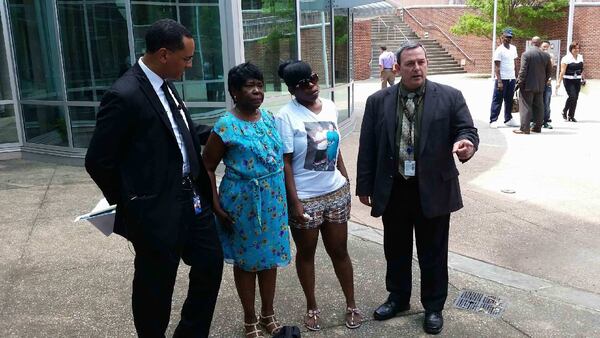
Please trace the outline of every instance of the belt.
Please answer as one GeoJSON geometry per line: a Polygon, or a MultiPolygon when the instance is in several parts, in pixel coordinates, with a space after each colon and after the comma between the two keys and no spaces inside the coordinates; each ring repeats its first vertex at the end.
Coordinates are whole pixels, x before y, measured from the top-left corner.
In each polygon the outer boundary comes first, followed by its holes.
{"type": "Polygon", "coordinates": [[[225,177],[233,180],[245,182],[251,185],[253,192],[254,205],[259,225],[260,230],[262,233],[262,224],[261,209],[262,203],[260,190],[260,186],[259,182],[279,174],[283,173],[283,168],[280,168],[276,171],[260,177],[254,178],[245,178],[241,176],[233,171],[226,169],[225,177]]]}
{"type": "Polygon", "coordinates": [[[392,70],[392,68],[382,68],[385,70],[392,70]]]}

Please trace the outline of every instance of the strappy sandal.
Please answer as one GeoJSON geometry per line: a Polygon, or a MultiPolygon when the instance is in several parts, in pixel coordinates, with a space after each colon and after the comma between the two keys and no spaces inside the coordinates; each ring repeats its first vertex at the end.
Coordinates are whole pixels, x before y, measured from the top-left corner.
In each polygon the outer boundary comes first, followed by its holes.
{"type": "Polygon", "coordinates": [[[305,315],[304,322],[305,327],[309,330],[312,331],[320,331],[321,329],[320,324],[318,323],[320,316],[320,310],[318,309],[309,309],[305,315]],[[312,320],[312,324],[308,321],[312,320]]]}
{"type": "Polygon", "coordinates": [[[258,326],[260,321],[256,321],[258,322],[247,324],[249,323],[244,323],[244,327],[246,332],[244,336],[251,338],[264,338],[264,337],[261,330],[258,326]],[[252,330],[253,331],[248,331],[248,329],[252,330]]]}
{"type": "Polygon", "coordinates": [[[281,329],[282,327],[277,319],[276,319],[274,314],[267,316],[263,316],[261,313],[259,316],[259,323],[270,335],[274,335],[278,333],[281,329]]]}
{"type": "Polygon", "coordinates": [[[345,324],[347,328],[351,329],[355,329],[361,326],[363,320],[362,315],[359,309],[357,308],[353,308],[347,307],[346,314],[346,320],[345,324]]]}

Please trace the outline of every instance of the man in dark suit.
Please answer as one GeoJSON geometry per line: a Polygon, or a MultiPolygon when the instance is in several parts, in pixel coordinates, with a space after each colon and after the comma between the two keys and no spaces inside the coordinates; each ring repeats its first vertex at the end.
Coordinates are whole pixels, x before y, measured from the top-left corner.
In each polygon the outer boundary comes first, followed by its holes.
{"type": "Polygon", "coordinates": [[[371,216],[383,216],[384,234],[384,250],[387,263],[386,287],[390,294],[386,302],[374,311],[375,320],[386,320],[410,308],[413,235],[414,228],[421,272],[421,301],[425,310],[424,329],[427,333],[440,333],[443,326],[442,312],[447,295],[448,274],[447,267],[448,237],[450,213],[462,207],[457,169],[453,157],[454,153],[462,163],[468,161],[477,150],[479,139],[466,103],[461,93],[454,88],[426,80],[428,63],[425,50],[420,44],[408,42],[396,54],[401,76],[400,84],[379,91],[368,98],[362,123],[357,169],[357,194],[364,205],[371,206],[371,216]]]}
{"type": "Polygon", "coordinates": [[[520,90],[519,103],[519,107],[521,123],[520,129],[512,130],[517,134],[529,134],[530,132],[541,133],[542,124],[544,123],[544,91],[551,78],[552,72],[552,62],[549,54],[541,50],[542,39],[536,36],[531,39],[532,48],[522,54],[521,64],[516,86],[520,90]],[[533,127],[530,128],[530,122],[532,118],[533,113],[533,127]]]}
{"type": "Polygon", "coordinates": [[[155,22],[146,33],[146,52],[131,69],[115,82],[102,99],[97,118],[97,125],[86,155],[86,169],[102,191],[109,203],[117,206],[114,231],[132,242],[135,252],[132,304],[134,323],[140,337],[163,337],[169,322],[173,290],[180,258],[190,266],[188,293],[181,314],[181,319],[175,331],[175,336],[204,337],[208,336],[221,279],[223,264],[222,253],[211,208],[211,186],[200,155],[200,143],[189,113],[170,80],[180,79],[185,69],[191,67],[195,48],[193,37],[186,28],[173,20],[166,19],[155,22]]]}

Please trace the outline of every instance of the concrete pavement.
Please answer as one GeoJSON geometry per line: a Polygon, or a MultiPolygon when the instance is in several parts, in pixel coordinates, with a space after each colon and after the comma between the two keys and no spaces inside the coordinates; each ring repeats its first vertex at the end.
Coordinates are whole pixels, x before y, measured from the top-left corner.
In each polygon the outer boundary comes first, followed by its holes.
{"type": "MultiPolygon", "coordinates": [[[[465,208],[452,216],[450,251],[450,292],[445,313],[446,324],[442,336],[582,336],[600,336],[600,305],[597,277],[600,273],[600,205],[597,140],[600,118],[597,114],[598,98],[582,94],[576,117],[582,122],[576,124],[560,122],[560,106],[566,97],[553,97],[553,117],[555,129],[538,135],[514,135],[509,128],[489,129],[487,123],[491,93],[490,80],[462,75],[431,77],[437,81],[453,85],[463,91],[480,132],[481,146],[474,160],[459,166],[465,208]],[[497,318],[454,308],[451,303],[464,288],[501,297],[508,305],[501,318],[497,318]],[[504,189],[515,190],[514,194],[503,194],[504,189]]],[[[117,337],[134,335],[130,304],[133,254],[126,241],[117,236],[105,237],[86,223],[73,223],[74,216],[88,211],[101,195],[82,168],[16,160],[0,161],[0,335],[24,337],[58,336],[75,337],[117,337]]],[[[302,333],[314,337],[373,337],[422,336],[422,309],[419,303],[418,266],[414,267],[414,292],[409,313],[385,322],[367,321],[360,329],[349,331],[343,324],[343,296],[323,247],[319,247],[317,258],[317,293],[325,329],[320,333],[302,333]]],[[[381,242],[380,220],[368,217],[368,209],[354,200],[349,246],[354,264],[357,301],[367,318],[386,296],[384,281],[385,264],[381,242]]],[[[241,307],[234,288],[231,268],[226,266],[212,329],[214,337],[243,336],[241,307]]],[[[301,326],[304,300],[293,265],[280,270],[275,304],[278,315],[283,324],[301,326]]],[[[186,290],[188,268],[182,263],[175,291],[170,335],[177,321],[186,290]]],[[[354,176],[359,127],[341,143],[350,174],[354,176]]],[[[355,83],[356,115],[359,124],[366,96],[377,89],[377,81],[355,83]]],[[[600,85],[590,80],[592,89],[600,85]]]]}

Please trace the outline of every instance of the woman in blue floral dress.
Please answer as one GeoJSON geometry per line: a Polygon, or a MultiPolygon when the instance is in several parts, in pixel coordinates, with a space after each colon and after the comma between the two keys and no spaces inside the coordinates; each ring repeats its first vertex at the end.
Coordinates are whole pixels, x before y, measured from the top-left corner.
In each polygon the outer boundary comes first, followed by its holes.
{"type": "Polygon", "coordinates": [[[290,264],[290,255],[286,192],[284,183],[282,141],[276,129],[273,115],[260,107],[264,99],[263,76],[257,67],[248,62],[230,69],[228,76],[229,90],[235,104],[234,109],[223,116],[216,122],[203,154],[203,158],[213,186],[213,209],[219,220],[219,233],[226,262],[233,264],[235,284],[244,310],[246,337],[261,337],[261,331],[258,326],[262,326],[270,334],[276,333],[281,327],[274,315],[273,305],[277,268],[290,264]],[[261,293],[261,313],[257,320],[255,309],[255,282],[257,278],[261,293]],[[217,193],[215,171],[221,159],[225,165],[225,173],[217,193]]]}

